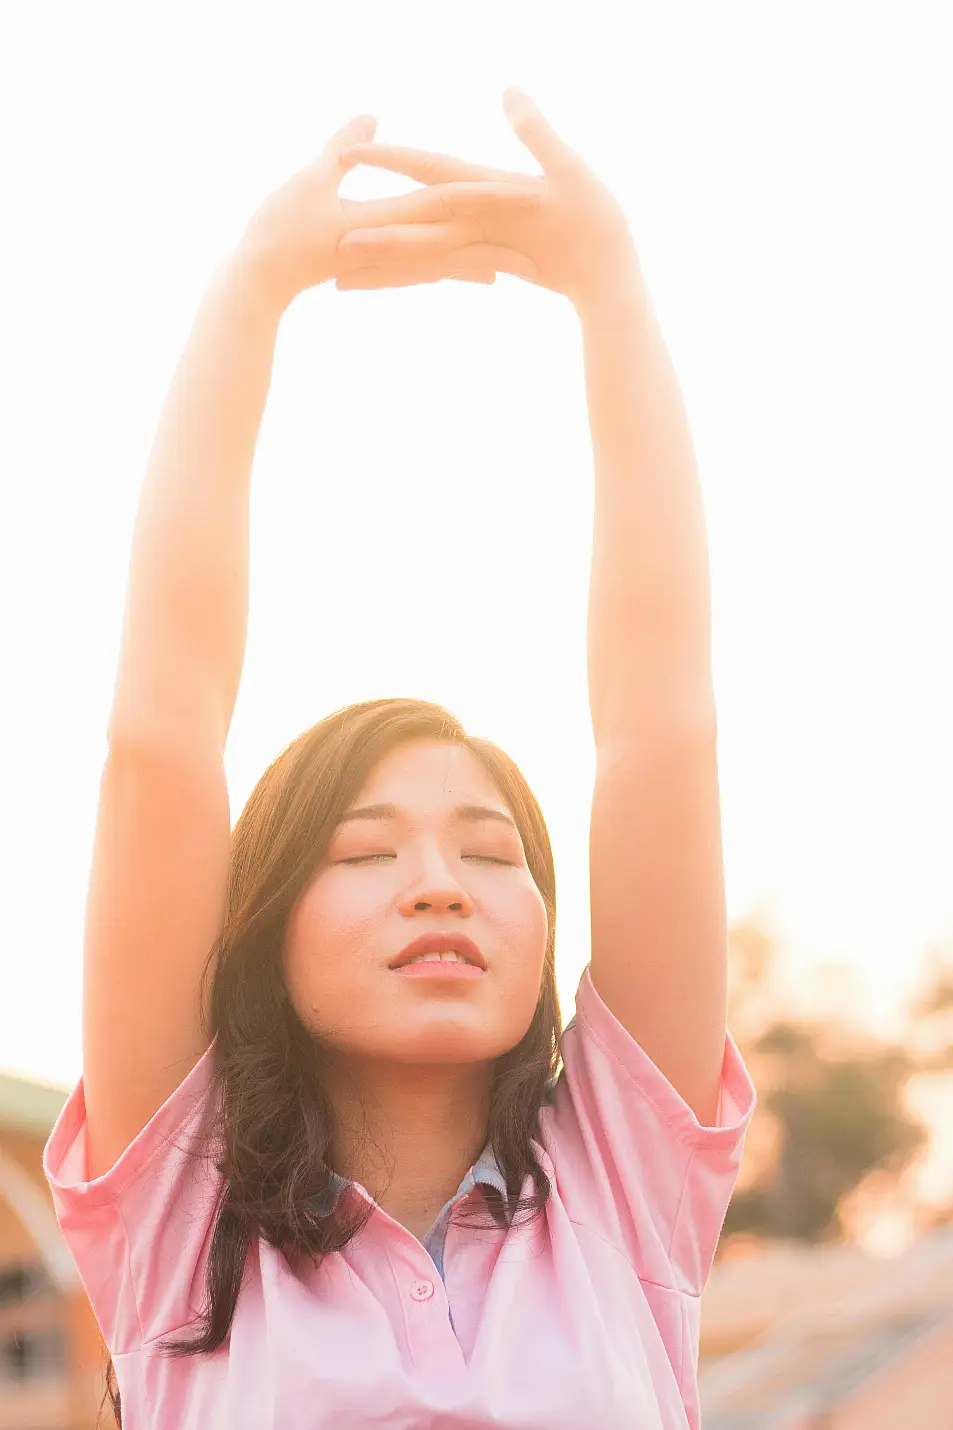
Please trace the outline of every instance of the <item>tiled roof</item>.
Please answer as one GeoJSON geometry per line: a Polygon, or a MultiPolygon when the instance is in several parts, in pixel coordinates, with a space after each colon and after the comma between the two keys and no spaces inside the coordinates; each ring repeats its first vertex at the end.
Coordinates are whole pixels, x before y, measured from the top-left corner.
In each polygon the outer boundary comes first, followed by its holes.
{"type": "Polygon", "coordinates": [[[730,1358],[746,1357],[745,1372],[728,1395],[722,1395],[720,1409],[706,1409],[704,1393],[702,1397],[705,1430],[772,1430],[783,1425],[798,1411],[831,1409],[872,1375],[883,1370],[919,1339],[953,1317],[953,1308],[876,1325],[861,1325],[843,1329],[837,1334],[818,1334],[769,1343],[730,1358]]]}
{"type": "Polygon", "coordinates": [[[800,1306],[793,1316],[782,1316],[751,1344],[727,1355],[699,1362],[699,1391],[705,1430],[783,1430],[800,1413],[833,1409],[839,1401],[906,1352],[909,1347],[945,1324],[953,1335],[953,1226],[923,1237],[905,1253],[890,1259],[872,1258],[868,1278],[838,1295],[825,1294],[823,1265],[826,1248],[804,1248],[805,1261],[817,1260],[817,1303],[800,1306]]]}

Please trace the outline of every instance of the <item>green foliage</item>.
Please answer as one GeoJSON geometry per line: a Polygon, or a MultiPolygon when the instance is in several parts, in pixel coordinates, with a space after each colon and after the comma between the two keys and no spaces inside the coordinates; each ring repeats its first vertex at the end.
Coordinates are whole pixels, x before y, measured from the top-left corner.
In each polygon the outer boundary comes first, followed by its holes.
{"type": "MultiPolygon", "coordinates": [[[[781,1151],[772,1180],[759,1188],[747,1211],[761,1222],[757,1229],[773,1236],[810,1241],[839,1239],[843,1231],[838,1218],[838,1204],[875,1168],[899,1175],[927,1138],[925,1130],[910,1118],[902,1105],[903,1088],[915,1069],[914,1059],[899,1050],[885,1049],[865,1057],[824,1058],[811,1029],[776,1024],[762,1040],[780,1064],[777,1084],[766,1092],[761,1107],[781,1125],[781,1151]]],[[[744,1198],[739,1206],[733,1205],[734,1229],[754,1230],[743,1225],[744,1198]]]]}
{"type": "Polygon", "coordinates": [[[953,1064],[949,1040],[938,1050],[936,1036],[929,1056],[916,1052],[925,1019],[932,1024],[953,1007],[953,982],[948,965],[935,968],[932,985],[910,1008],[910,1035],[905,1045],[887,1045],[852,1024],[846,1011],[842,1021],[794,1021],[777,1013],[784,1003],[777,975],[777,947],[771,934],[749,923],[732,930],[729,1024],[759,1090],[759,1105],[754,1118],[773,1119],[777,1152],[772,1165],[734,1195],[725,1221],[720,1250],[734,1233],[815,1242],[843,1240],[848,1233],[838,1212],[847,1197],[874,1171],[897,1179],[929,1139],[927,1130],[911,1116],[904,1104],[905,1086],[915,1074],[942,1072],[953,1064]]]}

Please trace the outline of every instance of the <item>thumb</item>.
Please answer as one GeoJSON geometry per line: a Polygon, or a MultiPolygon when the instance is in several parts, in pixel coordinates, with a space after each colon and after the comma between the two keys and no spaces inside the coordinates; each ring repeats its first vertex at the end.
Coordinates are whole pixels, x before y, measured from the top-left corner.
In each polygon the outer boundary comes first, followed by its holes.
{"type": "Polygon", "coordinates": [[[545,171],[551,171],[577,158],[572,151],[559,137],[530,97],[524,91],[510,87],[503,92],[503,104],[506,115],[517,136],[535,157],[545,171]]]}
{"type": "Polygon", "coordinates": [[[349,145],[364,142],[372,142],[376,133],[377,118],[369,114],[362,114],[352,119],[334,134],[329,147],[342,170],[346,170],[354,166],[352,161],[346,161],[341,158],[342,151],[349,145]]]}

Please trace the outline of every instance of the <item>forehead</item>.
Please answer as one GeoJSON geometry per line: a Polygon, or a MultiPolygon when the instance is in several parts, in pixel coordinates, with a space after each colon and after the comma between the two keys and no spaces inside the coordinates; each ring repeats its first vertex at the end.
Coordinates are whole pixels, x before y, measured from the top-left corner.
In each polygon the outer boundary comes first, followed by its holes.
{"type": "Polygon", "coordinates": [[[414,739],[396,747],[384,755],[365,780],[359,792],[362,801],[368,796],[397,799],[399,793],[404,801],[413,804],[430,804],[443,801],[450,802],[468,795],[490,796],[502,807],[502,801],[488,771],[467,747],[433,739],[414,739]]]}
{"type": "Polygon", "coordinates": [[[502,809],[506,807],[489,773],[478,758],[464,746],[450,742],[421,739],[407,742],[388,752],[366,779],[355,802],[360,804],[387,800],[412,809],[424,809],[455,804],[463,800],[477,800],[502,809]]]}

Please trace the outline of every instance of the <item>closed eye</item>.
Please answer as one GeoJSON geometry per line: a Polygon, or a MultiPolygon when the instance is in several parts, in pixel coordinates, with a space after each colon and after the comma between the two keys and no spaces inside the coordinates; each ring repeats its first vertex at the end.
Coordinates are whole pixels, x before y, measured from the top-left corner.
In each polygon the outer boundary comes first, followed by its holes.
{"type": "MultiPolygon", "coordinates": [[[[358,864],[372,860],[396,858],[396,855],[382,853],[351,857],[336,862],[344,864],[358,864]]],[[[503,865],[509,865],[513,862],[492,856],[472,855],[462,855],[461,858],[470,858],[503,865]]]]}

